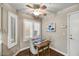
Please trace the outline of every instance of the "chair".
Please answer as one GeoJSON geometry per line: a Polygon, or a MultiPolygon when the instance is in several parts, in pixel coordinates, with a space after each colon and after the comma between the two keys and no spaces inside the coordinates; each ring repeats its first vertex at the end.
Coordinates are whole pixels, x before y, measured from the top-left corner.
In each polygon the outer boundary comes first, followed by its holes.
{"type": "Polygon", "coordinates": [[[39,53],[43,51],[44,51],[45,54],[47,52],[45,50],[47,49],[50,53],[49,47],[50,41],[48,40],[46,40],[44,41],[39,44],[35,45],[35,47],[37,50],[37,54],[39,57],[39,53]]]}

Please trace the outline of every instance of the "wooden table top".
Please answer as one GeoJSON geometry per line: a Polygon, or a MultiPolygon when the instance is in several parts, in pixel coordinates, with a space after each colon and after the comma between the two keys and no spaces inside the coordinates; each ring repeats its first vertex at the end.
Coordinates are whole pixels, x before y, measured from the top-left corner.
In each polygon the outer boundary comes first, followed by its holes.
{"type": "Polygon", "coordinates": [[[49,40],[46,40],[42,42],[41,43],[36,45],[36,47],[40,48],[48,45],[50,42],[49,40]]]}

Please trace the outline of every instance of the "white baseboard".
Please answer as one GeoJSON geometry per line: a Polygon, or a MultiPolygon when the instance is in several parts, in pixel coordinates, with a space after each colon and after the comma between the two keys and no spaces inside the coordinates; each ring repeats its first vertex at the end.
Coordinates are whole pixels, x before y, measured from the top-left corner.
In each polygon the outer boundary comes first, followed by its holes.
{"type": "Polygon", "coordinates": [[[56,49],[52,47],[49,47],[52,49],[64,55],[65,56],[69,56],[67,54],[56,49]]]}
{"type": "Polygon", "coordinates": [[[16,52],[13,56],[16,56],[19,52],[29,48],[31,47],[26,47],[24,48],[23,48],[16,52]]]}

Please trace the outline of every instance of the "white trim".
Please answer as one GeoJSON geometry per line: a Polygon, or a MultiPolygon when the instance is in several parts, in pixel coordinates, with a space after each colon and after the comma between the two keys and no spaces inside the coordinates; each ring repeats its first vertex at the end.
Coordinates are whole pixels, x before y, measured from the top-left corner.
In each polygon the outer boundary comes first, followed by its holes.
{"type": "Polygon", "coordinates": [[[70,43],[69,37],[69,33],[70,33],[69,29],[70,19],[69,21],[70,14],[71,13],[67,14],[67,54],[70,55],[70,45],[69,41],[70,43]]]}
{"type": "Polygon", "coordinates": [[[19,53],[19,52],[29,48],[31,47],[26,47],[24,48],[23,48],[18,51],[14,54],[12,55],[15,56],[19,53]]]}
{"type": "Polygon", "coordinates": [[[62,52],[61,51],[56,49],[57,48],[49,47],[52,49],[66,56],[68,56],[66,53],[62,52]]]}
{"type": "Polygon", "coordinates": [[[67,16],[67,55],[70,55],[70,41],[69,37],[70,31],[69,32],[70,26],[70,15],[77,13],[79,13],[79,11],[73,11],[75,12],[68,13],[67,16]]]}

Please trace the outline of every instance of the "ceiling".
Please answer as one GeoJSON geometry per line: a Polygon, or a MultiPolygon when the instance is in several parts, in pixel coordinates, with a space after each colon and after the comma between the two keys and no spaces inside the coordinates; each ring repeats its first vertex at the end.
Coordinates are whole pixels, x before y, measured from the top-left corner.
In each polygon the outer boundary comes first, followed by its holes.
{"type": "MultiPolygon", "coordinates": [[[[47,11],[49,11],[55,13],[61,10],[69,7],[76,4],[77,3],[44,3],[47,7],[47,11]]],[[[26,6],[27,3],[10,3],[11,6],[15,8],[15,9],[20,11],[21,12],[28,13],[28,10],[26,6]]]]}

